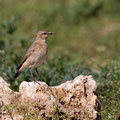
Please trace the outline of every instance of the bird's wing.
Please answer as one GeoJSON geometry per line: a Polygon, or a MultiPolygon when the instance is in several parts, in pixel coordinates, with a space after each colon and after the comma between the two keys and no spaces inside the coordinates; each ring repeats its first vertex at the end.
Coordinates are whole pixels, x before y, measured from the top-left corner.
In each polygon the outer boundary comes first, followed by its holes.
{"type": "Polygon", "coordinates": [[[39,46],[39,43],[35,42],[29,47],[29,48],[24,57],[21,63],[17,68],[18,70],[22,65],[33,53],[39,46]]]}

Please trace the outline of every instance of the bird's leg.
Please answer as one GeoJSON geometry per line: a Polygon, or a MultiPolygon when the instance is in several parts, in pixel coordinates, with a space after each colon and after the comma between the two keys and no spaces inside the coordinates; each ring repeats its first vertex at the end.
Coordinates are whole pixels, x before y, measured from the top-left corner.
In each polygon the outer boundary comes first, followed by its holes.
{"type": "Polygon", "coordinates": [[[38,71],[36,67],[35,70],[35,71],[38,76],[39,76],[39,80],[42,81],[43,81],[40,76],[39,72],[38,71]]]}
{"type": "Polygon", "coordinates": [[[36,81],[33,75],[31,67],[29,70],[30,70],[30,73],[32,77],[32,79],[34,82],[35,84],[35,82],[39,84],[41,83],[37,82],[37,79],[36,81]]]}
{"type": "Polygon", "coordinates": [[[32,68],[29,69],[32,79],[33,80],[35,81],[32,71],[32,68]]]}

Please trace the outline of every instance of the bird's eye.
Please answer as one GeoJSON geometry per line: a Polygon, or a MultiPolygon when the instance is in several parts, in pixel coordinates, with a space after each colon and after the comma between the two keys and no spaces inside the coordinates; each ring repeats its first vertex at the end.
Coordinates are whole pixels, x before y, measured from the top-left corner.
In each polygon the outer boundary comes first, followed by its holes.
{"type": "Polygon", "coordinates": [[[48,33],[43,33],[45,35],[48,33]]]}

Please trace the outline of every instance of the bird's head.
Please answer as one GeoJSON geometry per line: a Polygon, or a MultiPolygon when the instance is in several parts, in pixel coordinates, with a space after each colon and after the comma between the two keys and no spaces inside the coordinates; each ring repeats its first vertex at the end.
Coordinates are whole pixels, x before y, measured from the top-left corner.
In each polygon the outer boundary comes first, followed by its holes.
{"type": "Polygon", "coordinates": [[[49,35],[55,34],[55,32],[42,31],[40,31],[39,33],[38,31],[37,37],[42,39],[46,39],[49,35]]]}

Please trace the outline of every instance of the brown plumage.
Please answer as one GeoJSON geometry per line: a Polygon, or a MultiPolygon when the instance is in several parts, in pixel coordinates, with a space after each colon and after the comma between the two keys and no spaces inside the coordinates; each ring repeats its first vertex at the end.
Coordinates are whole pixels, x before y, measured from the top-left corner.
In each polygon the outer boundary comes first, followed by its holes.
{"type": "Polygon", "coordinates": [[[52,32],[45,31],[41,31],[39,32],[38,33],[36,39],[34,42],[29,48],[26,54],[25,55],[25,56],[21,63],[17,68],[17,72],[14,77],[15,78],[17,78],[22,71],[27,68],[35,68],[37,71],[37,67],[39,67],[44,61],[47,54],[48,48],[46,41],[46,38],[50,35],[55,34],[52,32]]]}

